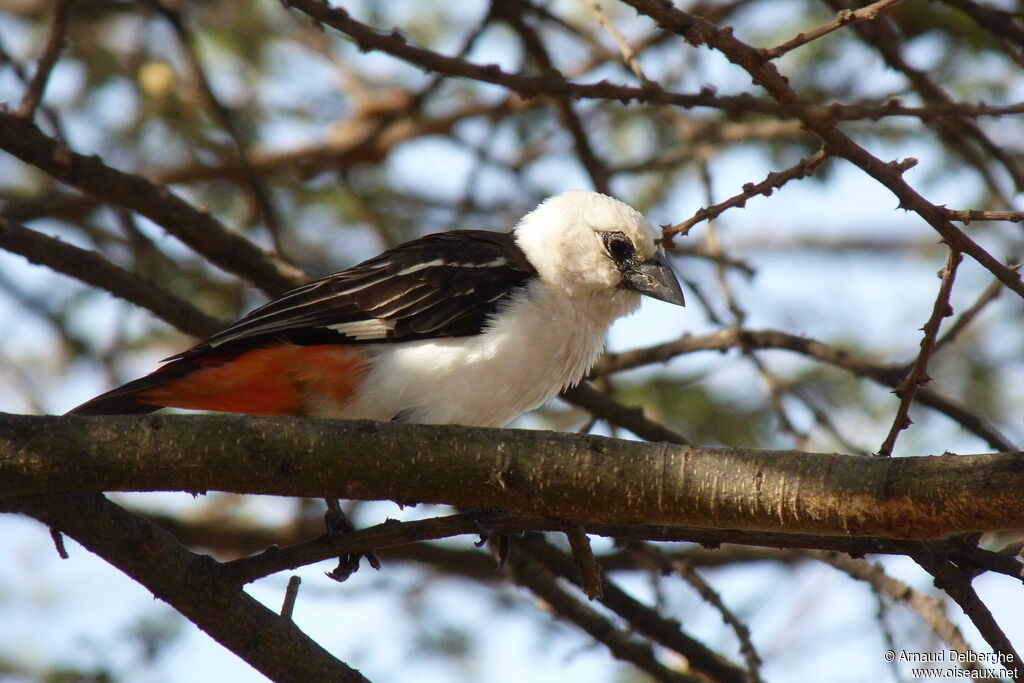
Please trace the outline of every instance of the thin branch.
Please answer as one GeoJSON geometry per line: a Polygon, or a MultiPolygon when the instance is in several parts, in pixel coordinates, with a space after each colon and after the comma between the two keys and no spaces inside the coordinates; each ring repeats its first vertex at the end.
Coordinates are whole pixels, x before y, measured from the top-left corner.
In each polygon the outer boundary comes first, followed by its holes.
{"type": "MultiPolygon", "coordinates": [[[[428,71],[499,85],[528,99],[543,95],[554,97],[567,96],[577,99],[604,99],[626,103],[634,101],[655,105],[675,105],[683,108],[706,107],[717,108],[730,115],[768,114],[789,118],[794,116],[794,111],[784,103],[780,104],[744,93],[736,96],[718,95],[712,88],[706,88],[695,94],[666,91],[656,84],[646,87],[632,87],[601,81],[594,83],[573,83],[557,73],[534,76],[506,72],[493,64],[483,65],[452,57],[412,45],[396,29],[385,33],[353,19],[344,9],[313,0],[287,0],[286,4],[306,14],[319,23],[326,24],[351,37],[363,51],[379,50],[428,71]]],[[[1024,103],[1009,105],[970,104],[949,102],[921,107],[905,107],[897,98],[882,104],[843,105],[838,103],[820,106],[805,103],[805,110],[810,117],[821,120],[839,120],[876,119],[888,116],[910,116],[922,119],[964,116],[1007,116],[1024,113],[1024,103]]]]}
{"type": "Polygon", "coordinates": [[[580,0],[588,9],[597,24],[604,28],[615,43],[622,60],[643,86],[649,86],[651,82],[643,72],[636,52],[613,23],[608,18],[602,9],[599,0],[580,0]]]}
{"type": "Polygon", "coordinates": [[[901,400],[891,428],[877,455],[883,457],[891,456],[897,437],[912,423],[909,416],[910,408],[919,389],[930,380],[927,371],[927,366],[935,346],[940,327],[943,319],[952,315],[952,309],[949,303],[957,268],[962,258],[960,253],[951,248],[944,266],[940,272],[941,284],[933,306],[931,315],[922,329],[924,334],[920,343],[920,350],[913,367],[902,383],[893,391],[901,400]]]}
{"type": "Polygon", "coordinates": [[[854,10],[844,9],[839,11],[834,19],[810,31],[800,33],[792,39],[772,48],[764,48],[760,50],[765,59],[775,59],[786,53],[854,22],[875,20],[881,11],[901,1],[899,0],[878,0],[870,5],[854,10]]]}
{"type": "Polygon", "coordinates": [[[1024,211],[998,211],[976,210],[971,209],[965,210],[957,210],[941,207],[948,218],[948,219],[960,222],[969,223],[977,221],[1002,221],[1019,223],[1024,222],[1024,211]]]}
{"type": "Polygon", "coordinates": [[[669,669],[658,661],[650,645],[636,640],[629,634],[615,627],[608,619],[561,588],[551,573],[524,553],[512,553],[509,564],[514,580],[530,590],[546,603],[554,613],[571,622],[600,642],[617,658],[631,663],[658,681],[669,681],[675,683],[701,683],[703,678],[669,669]]]}
{"type": "MultiPolygon", "coordinates": [[[[1018,663],[1022,661],[1012,644],[973,588],[970,576],[954,563],[939,555],[929,548],[922,548],[919,552],[911,554],[915,561],[934,577],[936,586],[944,590],[957,603],[995,652],[1006,657],[1006,661],[1018,663]]],[[[1024,671],[1019,666],[1014,668],[1016,681],[1021,681],[1024,671]]]]}
{"type": "MultiPolygon", "coordinates": [[[[271,546],[284,546],[315,542],[323,535],[324,527],[321,518],[302,515],[291,521],[280,524],[265,524],[246,518],[198,514],[183,518],[173,515],[131,510],[172,533],[182,544],[192,548],[202,548],[230,561],[260,553],[271,546]]],[[[458,573],[481,581],[490,582],[499,578],[493,557],[489,554],[476,549],[462,549],[431,542],[416,542],[418,537],[411,532],[408,542],[377,549],[385,564],[397,561],[416,562],[435,567],[440,571],[458,573]]],[[[801,557],[784,550],[734,545],[728,545],[716,550],[708,550],[698,545],[692,545],[666,554],[673,559],[684,559],[695,567],[715,568],[733,564],[771,562],[787,564],[803,561],[801,557]]],[[[496,524],[513,531],[531,530],[546,531],[554,529],[558,521],[545,519],[534,525],[529,518],[504,514],[500,516],[476,515],[476,528],[471,533],[479,533],[481,527],[493,529],[496,524]]],[[[626,549],[596,554],[596,558],[607,573],[648,568],[650,563],[626,549]]],[[[376,540],[369,538],[359,541],[356,552],[373,547],[376,540]]],[[[324,550],[324,559],[331,559],[340,553],[336,550],[324,550]]],[[[344,552],[351,547],[347,538],[341,541],[344,552]]],[[[372,527],[354,532],[361,534],[369,531],[372,527]]]]}
{"type": "Polygon", "coordinates": [[[655,85],[647,88],[640,88],[613,84],[606,81],[584,84],[570,82],[557,72],[548,73],[541,76],[532,76],[504,71],[494,64],[483,65],[452,57],[412,45],[397,30],[382,32],[356,20],[343,9],[313,0],[286,0],[287,5],[306,14],[316,22],[327,25],[351,37],[362,51],[379,50],[429,71],[500,85],[527,99],[540,96],[605,99],[627,102],[640,101],[652,104],[673,104],[686,108],[709,105],[737,114],[753,112],[770,113],[778,110],[775,105],[749,95],[717,96],[712,89],[706,89],[696,95],[668,92],[655,85]],[[769,109],[760,111],[766,103],[769,109]]]}
{"type": "Polygon", "coordinates": [[[759,51],[736,38],[731,30],[721,28],[703,19],[678,9],[665,0],[623,0],[628,4],[649,17],[665,29],[676,33],[694,45],[705,45],[720,52],[730,61],[746,70],[779,104],[793,112],[824,144],[827,153],[849,160],[897,196],[900,207],[914,211],[930,224],[950,247],[969,255],[1019,295],[1024,298],[1024,282],[1016,271],[997,260],[977,243],[947,220],[941,210],[915,191],[901,176],[908,167],[908,163],[888,163],[876,158],[836,126],[837,120],[831,115],[813,107],[792,88],[788,80],[771,63],[764,60],[759,51]]]}
{"type": "Polygon", "coordinates": [[[959,336],[981,313],[984,309],[1000,295],[1003,290],[1003,284],[997,280],[993,280],[979,296],[973,304],[961,313],[945,333],[936,341],[933,354],[946,345],[955,341],[959,336]]]}
{"type": "MultiPolygon", "coordinates": [[[[699,641],[684,633],[677,622],[663,617],[655,610],[633,598],[611,581],[605,581],[605,591],[600,600],[603,605],[628,623],[632,629],[657,643],[682,655],[693,669],[706,675],[713,680],[734,683],[746,683],[748,679],[744,671],[728,660],[708,648],[699,641]]],[[[526,556],[541,565],[548,572],[579,585],[580,580],[573,562],[567,555],[537,535],[530,535],[514,542],[513,562],[526,556]]]]}
{"type": "MultiPolygon", "coordinates": [[[[886,646],[886,650],[895,653],[899,649],[897,645],[895,634],[888,621],[887,616],[890,612],[890,606],[879,592],[875,591],[874,595],[877,608],[876,617],[883,638],[886,646]]],[[[889,671],[894,683],[907,683],[906,679],[901,675],[900,668],[900,663],[896,661],[896,657],[894,655],[891,662],[887,662],[889,671]]],[[[891,657],[885,657],[886,660],[891,657]]]]}
{"type": "Polygon", "coordinates": [[[603,598],[603,574],[601,566],[595,557],[588,538],[580,525],[567,525],[564,532],[571,549],[579,578],[579,585],[590,600],[603,598]]]}
{"type": "Polygon", "coordinates": [[[643,408],[630,408],[623,405],[610,396],[595,389],[591,384],[585,382],[563,391],[558,397],[589,412],[595,417],[602,419],[615,426],[627,429],[639,437],[654,442],[665,442],[677,444],[688,444],[692,442],[684,436],[646,417],[643,408]]]}
{"type": "Polygon", "coordinates": [[[29,82],[17,109],[17,116],[27,119],[32,119],[41,102],[54,67],[64,46],[72,0],[57,0],[54,6],[53,21],[48,39],[33,75],[29,82]]]}
{"type": "MultiPolygon", "coordinates": [[[[173,534],[184,544],[243,558],[228,563],[235,582],[243,583],[349,552],[359,553],[376,548],[385,561],[403,560],[425,563],[485,581],[495,581],[498,577],[493,556],[476,550],[467,551],[418,542],[432,537],[445,538],[460,534],[477,535],[483,529],[493,533],[520,531],[558,531],[564,522],[550,518],[481,511],[469,517],[445,516],[411,522],[387,522],[324,541],[322,520],[305,520],[297,526],[273,527],[254,526],[238,520],[185,520],[165,515],[137,512],[173,534]],[[261,553],[271,546],[292,544],[286,548],[261,553]]],[[[834,537],[797,534],[744,532],[726,530],[600,525],[587,525],[585,532],[618,539],[642,539],[646,533],[653,539],[694,544],[667,555],[699,567],[718,567],[737,563],[760,562],[795,563],[803,558],[783,548],[822,548],[857,556],[872,554],[904,555],[918,550],[921,543],[873,537],[834,537]]],[[[1021,581],[1023,567],[1016,557],[1017,548],[996,552],[965,545],[958,540],[929,543],[938,553],[975,572],[992,571],[1021,581]]],[[[607,572],[650,568],[649,562],[628,548],[597,557],[607,572]]]]}
{"type": "MultiPolygon", "coordinates": [[[[0,63],[9,67],[18,81],[20,83],[27,88],[31,79],[25,67],[13,58],[5,48],[1,40],[0,43],[0,63]]],[[[40,103],[39,108],[43,114],[47,123],[59,139],[65,139],[65,135],[63,129],[60,119],[53,109],[45,104],[40,103]]]]}
{"type": "Polygon", "coordinates": [[[968,0],[943,0],[945,4],[955,7],[973,19],[977,24],[990,32],[1002,41],[1004,52],[1022,66],[1024,66],[1024,28],[1019,25],[1018,20],[1020,16],[1019,11],[1015,14],[996,7],[968,0]]]}
{"type": "Polygon", "coordinates": [[[281,617],[287,620],[292,620],[295,604],[298,594],[301,581],[301,577],[294,575],[289,578],[281,610],[281,617]]]}
{"type": "Polygon", "coordinates": [[[276,295],[306,282],[309,278],[303,271],[266,252],[243,238],[229,231],[209,213],[197,209],[166,188],[140,176],[120,171],[106,165],[98,157],[77,154],[62,143],[47,136],[32,123],[13,114],[0,111],[0,147],[23,161],[39,168],[55,178],[111,203],[130,209],[150,219],[220,268],[239,275],[251,282],[268,294],[276,295]]]}
{"type": "MultiPolygon", "coordinates": [[[[605,163],[599,158],[592,145],[584,125],[574,107],[571,98],[565,95],[554,98],[563,124],[571,135],[576,156],[588,175],[595,190],[604,194],[610,194],[609,173],[605,163]]],[[[534,29],[527,23],[522,14],[524,3],[506,0],[492,4],[492,12],[506,21],[519,36],[523,44],[525,54],[533,59],[541,72],[549,74],[559,73],[555,68],[544,42],[534,29]]]]}
{"type": "Polygon", "coordinates": [[[148,310],[180,331],[199,337],[207,337],[223,327],[221,322],[211,317],[154,283],[130,272],[107,260],[98,253],[75,246],[9,221],[0,213],[0,248],[23,256],[31,262],[80,280],[148,310]]]}
{"type": "Polygon", "coordinates": [[[732,629],[740,644],[740,650],[746,664],[749,680],[753,682],[761,681],[761,667],[763,663],[753,644],[749,629],[725,604],[718,592],[696,571],[686,558],[673,558],[650,544],[643,544],[642,551],[662,568],[676,573],[692,586],[702,598],[721,614],[723,619],[732,629]]]}
{"type": "Polygon", "coordinates": [[[558,522],[544,518],[534,518],[521,515],[512,516],[493,513],[474,512],[442,516],[406,522],[390,520],[378,525],[341,534],[323,535],[285,547],[270,546],[260,553],[224,563],[225,580],[242,586],[269,575],[344,555],[362,554],[368,551],[385,549],[426,540],[433,540],[466,534],[479,534],[482,527],[492,531],[508,531],[556,528],[558,522]]]}
{"type": "Polygon", "coordinates": [[[169,7],[161,0],[150,0],[149,4],[154,7],[169,23],[177,38],[193,78],[203,96],[233,143],[244,180],[251,196],[263,217],[267,228],[274,241],[275,247],[279,255],[283,251],[281,243],[282,232],[280,219],[271,199],[270,192],[253,167],[249,157],[248,146],[231,111],[217,96],[197,55],[192,37],[186,28],[179,9],[169,7]]]}
{"type": "MultiPolygon", "coordinates": [[[[931,630],[950,648],[962,654],[973,653],[972,649],[967,643],[960,630],[947,614],[944,601],[917,590],[907,584],[888,575],[880,564],[870,562],[832,551],[821,551],[813,550],[803,552],[804,556],[812,557],[832,566],[853,578],[868,583],[877,594],[887,596],[894,601],[902,603],[918,614],[931,630]]],[[[964,669],[978,671],[983,668],[975,661],[964,662],[964,669]]]]}
{"type": "Polygon", "coordinates": [[[747,200],[758,195],[770,196],[774,190],[779,189],[789,181],[810,176],[829,156],[822,148],[809,158],[802,159],[791,167],[779,172],[772,172],[760,183],[745,183],[742,192],[720,203],[699,209],[691,218],[672,226],[663,226],[662,244],[669,244],[676,235],[686,235],[693,226],[702,221],[715,219],[729,208],[745,206],[747,200]]]}
{"type": "MultiPolygon", "coordinates": [[[[677,340],[646,348],[614,354],[605,354],[591,371],[596,375],[621,371],[659,362],[666,362],[679,355],[700,351],[754,348],[776,348],[798,353],[834,366],[859,377],[868,378],[880,384],[895,388],[904,380],[905,372],[901,366],[889,366],[876,364],[849,351],[812,339],[776,330],[750,330],[730,328],[704,335],[694,336],[687,335],[677,340]]],[[[1018,448],[984,418],[952,400],[928,388],[918,389],[916,399],[951,418],[998,450],[1013,451],[1018,448]]]]}
{"type": "MultiPolygon", "coordinates": [[[[924,120],[925,124],[934,128],[940,139],[951,149],[974,167],[997,197],[1003,197],[998,180],[986,165],[993,158],[1001,164],[1013,180],[1018,191],[1024,189],[1024,170],[1013,156],[992,141],[983,129],[970,119],[963,117],[956,120],[945,119],[933,121],[924,120]],[[980,152],[968,143],[972,140],[981,148],[980,152]]],[[[913,89],[917,92],[927,105],[952,103],[952,99],[947,92],[933,81],[928,72],[912,66],[905,58],[901,50],[902,33],[890,17],[881,17],[878,21],[857,24],[854,29],[866,43],[874,48],[890,68],[904,74],[913,89]]],[[[826,0],[829,5],[838,10],[843,10],[848,0],[826,0]]]]}

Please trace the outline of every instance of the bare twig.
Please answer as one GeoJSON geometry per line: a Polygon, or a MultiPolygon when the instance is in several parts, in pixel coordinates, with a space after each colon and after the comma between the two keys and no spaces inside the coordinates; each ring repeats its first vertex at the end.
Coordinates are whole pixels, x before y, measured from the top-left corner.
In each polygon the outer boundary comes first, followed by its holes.
{"type": "Polygon", "coordinates": [[[823,148],[811,156],[780,172],[771,172],[762,182],[744,184],[742,192],[720,203],[699,209],[692,217],[676,225],[663,227],[663,243],[668,244],[677,235],[686,235],[693,226],[701,221],[714,219],[730,208],[744,206],[747,200],[758,195],[770,196],[774,190],[780,188],[789,181],[810,176],[824,162],[828,155],[823,148]]]}
{"type": "Polygon", "coordinates": [[[222,269],[242,276],[267,293],[277,295],[309,280],[305,273],[228,230],[208,213],[197,209],[166,188],[140,176],[120,171],[104,164],[98,157],[81,155],[70,150],[62,143],[47,136],[31,122],[0,110],[0,147],[26,162],[43,170],[60,180],[105,200],[132,210],[150,219],[222,269]]]}
{"type": "Polygon", "coordinates": [[[582,0],[592,15],[596,23],[603,27],[616,44],[623,61],[633,73],[642,85],[648,86],[650,82],[642,71],[636,52],[613,23],[608,18],[602,9],[599,0],[582,0]]]}
{"type": "Polygon", "coordinates": [[[827,153],[847,159],[896,195],[902,207],[916,212],[938,232],[949,246],[970,256],[1001,280],[1018,295],[1024,298],[1024,283],[1018,273],[999,261],[945,218],[940,208],[929,202],[909,185],[902,177],[909,165],[905,163],[887,163],[874,156],[838,128],[834,117],[814,108],[792,88],[789,82],[771,63],[764,60],[759,51],[736,38],[731,30],[721,28],[701,18],[678,9],[663,0],[623,0],[640,12],[647,15],[664,28],[674,32],[695,45],[705,45],[720,52],[732,62],[743,68],[783,106],[790,109],[824,144],[827,153]]]}
{"type": "Polygon", "coordinates": [[[1003,284],[997,280],[993,280],[979,296],[973,304],[961,313],[945,333],[937,339],[933,350],[933,354],[946,345],[953,342],[977,317],[988,305],[998,297],[1003,290],[1003,284]]]}
{"type": "Polygon", "coordinates": [[[168,6],[161,0],[149,0],[149,4],[166,18],[177,38],[193,78],[203,96],[233,143],[244,180],[252,198],[266,222],[266,227],[273,239],[277,253],[283,253],[280,219],[270,197],[270,193],[264,182],[256,172],[249,158],[248,146],[231,111],[216,94],[195,49],[193,38],[187,29],[179,10],[168,6]]]}
{"type": "MultiPolygon", "coordinates": [[[[683,632],[678,623],[663,617],[650,607],[641,603],[630,596],[613,582],[606,581],[604,594],[600,599],[602,604],[623,619],[635,630],[663,646],[671,649],[685,657],[691,668],[710,676],[713,680],[737,683],[746,683],[747,677],[743,670],[683,632]]],[[[578,582],[573,561],[565,554],[537,535],[530,535],[516,542],[512,560],[521,559],[525,556],[542,566],[545,570],[572,582],[578,582]]]]}
{"type": "MultiPolygon", "coordinates": [[[[960,630],[947,614],[944,601],[936,597],[930,596],[887,574],[881,565],[832,551],[811,550],[804,551],[804,555],[815,558],[830,565],[856,579],[868,583],[877,594],[886,596],[894,601],[903,603],[919,615],[932,631],[950,648],[962,654],[973,652],[960,630]]],[[[964,663],[964,668],[977,671],[983,668],[974,661],[964,663]]]]}
{"type": "Polygon", "coordinates": [[[627,429],[640,437],[649,441],[682,444],[692,443],[686,437],[646,417],[642,408],[628,408],[606,394],[600,392],[588,383],[582,383],[577,386],[563,391],[559,397],[586,410],[596,417],[607,421],[613,425],[627,429]]]}
{"type": "Polygon", "coordinates": [[[556,522],[542,518],[515,517],[512,529],[508,524],[508,516],[475,512],[443,516],[408,522],[389,521],[378,525],[341,534],[324,535],[283,548],[272,546],[258,554],[233,560],[224,564],[225,572],[231,582],[242,585],[275,573],[292,569],[342,555],[355,555],[419,541],[438,539],[463,534],[478,534],[482,526],[494,531],[511,530],[546,529],[558,526],[556,522]]]}
{"type": "MultiPolygon", "coordinates": [[[[571,135],[577,158],[588,174],[595,190],[605,194],[611,194],[609,173],[605,164],[598,156],[591,143],[583,122],[573,106],[572,100],[566,95],[560,95],[554,99],[563,123],[571,135]]],[[[534,29],[523,17],[524,4],[507,0],[492,4],[492,12],[507,22],[518,34],[523,44],[525,54],[534,61],[541,72],[548,74],[558,73],[554,66],[544,42],[534,29]]]]}
{"type": "Polygon", "coordinates": [[[59,557],[65,560],[69,559],[69,555],[66,549],[66,547],[63,534],[57,529],[51,526],[49,529],[50,535],[59,557]]]}
{"type": "Polygon", "coordinates": [[[548,570],[522,552],[513,552],[508,565],[516,582],[529,589],[545,602],[554,613],[571,622],[589,634],[596,640],[606,646],[615,657],[631,663],[652,676],[656,681],[669,681],[679,683],[699,683],[702,679],[693,675],[672,670],[658,661],[650,645],[634,639],[627,633],[616,627],[601,614],[574,597],[559,586],[554,577],[548,570]]]}
{"type": "MultiPolygon", "coordinates": [[[[752,330],[729,328],[704,335],[694,336],[687,335],[677,340],[654,346],[615,354],[606,354],[595,366],[591,372],[598,374],[617,372],[658,362],[666,362],[678,355],[700,351],[754,348],[772,348],[783,349],[811,357],[844,370],[858,377],[868,378],[883,385],[895,388],[902,382],[906,374],[902,366],[877,364],[846,350],[812,339],[777,330],[752,330]]],[[[916,400],[945,414],[989,443],[993,448],[1003,451],[1017,450],[1016,446],[989,421],[960,404],[928,388],[922,388],[917,391],[916,400]]]]}
{"type": "MultiPolygon", "coordinates": [[[[935,578],[936,586],[946,591],[961,608],[995,652],[1006,656],[1006,661],[1021,663],[1020,656],[973,588],[970,577],[958,566],[927,546],[911,555],[921,566],[935,578]]],[[[1018,666],[1014,668],[1018,682],[1024,675],[1024,669],[1018,666]]]]}
{"type": "MultiPolygon", "coordinates": [[[[992,159],[999,162],[1011,177],[1018,191],[1024,188],[1024,170],[1015,157],[993,142],[985,131],[976,122],[964,117],[952,121],[947,119],[924,122],[934,128],[946,145],[975,168],[995,195],[1005,199],[1005,194],[1001,189],[998,179],[987,166],[992,159]],[[971,140],[980,147],[981,152],[970,145],[971,140]]],[[[884,16],[874,22],[857,24],[854,29],[866,43],[874,47],[889,67],[905,75],[911,86],[929,106],[933,103],[948,104],[952,102],[950,95],[933,81],[929,73],[914,66],[906,59],[902,51],[903,42],[901,33],[893,20],[884,16]]],[[[829,5],[838,11],[844,10],[848,0],[826,0],[829,5]]]]}
{"type": "MultiPolygon", "coordinates": [[[[483,65],[444,55],[411,44],[397,31],[383,32],[357,21],[341,8],[328,6],[315,0],[287,0],[288,5],[352,37],[362,50],[379,50],[429,71],[500,85],[526,98],[532,98],[540,95],[612,100],[625,103],[635,101],[658,105],[673,105],[685,108],[712,107],[732,115],[771,114],[788,118],[795,115],[790,107],[746,94],[734,96],[719,95],[712,89],[706,88],[696,94],[673,92],[657,87],[630,87],[602,81],[595,83],[574,83],[556,73],[534,76],[505,72],[495,65],[483,65]]],[[[923,107],[907,107],[895,99],[883,104],[850,105],[834,104],[817,107],[804,102],[808,115],[819,120],[835,120],[875,119],[887,116],[911,116],[923,119],[960,116],[1007,116],[1024,112],[1024,103],[1009,105],[968,104],[947,102],[923,107]]]]}
{"type": "Polygon", "coordinates": [[[761,49],[762,55],[767,59],[775,59],[786,53],[847,25],[857,22],[874,20],[883,10],[901,0],[878,0],[867,6],[854,10],[845,9],[839,11],[833,20],[810,31],[800,33],[792,39],[774,47],[761,49]]]}
{"type": "Polygon", "coordinates": [[[115,295],[150,311],[182,332],[199,337],[207,337],[223,327],[221,322],[207,315],[163,288],[110,262],[98,253],[83,249],[9,221],[0,214],[0,247],[10,252],[20,254],[33,263],[45,266],[115,295]]]}
{"type": "Polygon", "coordinates": [[[659,549],[650,544],[643,544],[641,551],[653,560],[657,565],[676,573],[694,588],[700,596],[722,615],[723,620],[732,628],[740,644],[740,649],[747,667],[750,682],[761,681],[760,669],[763,663],[752,642],[749,628],[727,607],[719,594],[693,567],[686,558],[671,558],[659,549]]]}
{"type": "Polygon", "coordinates": [[[430,71],[500,85],[526,98],[544,95],[555,97],[610,99],[624,102],[639,101],[655,104],[673,104],[688,108],[712,102],[735,113],[749,113],[767,105],[766,113],[778,110],[775,105],[749,95],[742,95],[735,97],[719,96],[711,89],[706,89],[696,95],[664,91],[660,87],[642,88],[618,85],[603,81],[587,84],[572,83],[558,73],[547,73],[540,77],[506,72],[495,65],[483,65],[444,55],[411,44],[397,31],[382,32],[356,20],[342,8],[330,6],[313,0],[287,0],[286,4],[306,14],[316,21],[327,25],[351,37],[362,50],[379,50],[430,71]]]}
{"type": "Polygon", "coordinates": [[[927,371],[927,366],[935,346],[942,320],[952,315],[952,309],[949,303],[957,268],[962,258],[959,252],[951,248],[944,266],[940,272],[941,284],[933,306],[932,314],[922,329],[924,334],[920,344],[920,350],[912,369],[903,382],[893,390],[900,399],[900,403],[890,431],[879,449],[877,455],[883,457],[891,456],[896,440],[901,432],[909,427],[912,421],[909,416],[910,408],[920,387],[930,381],[927,371]]]}
{"type": "Polygon", "coordinates": [[[1003,221],[1019,223],[1024,222],[1024,211],[997,211],[975,210],[971,209],[965,210],[958,210],[943,208],[944,212],[950,220],[967,223],[978,221],[1003,221]]]}
{"type": "Polygon", "coordinates": [[[1019,20],[1020,14],[1004,10],[998,7],[969,0],[944,0],[945,4],[955,7],[969,16],[979,25],[983,27],[1001,40],[1005,52],[1020,65],[1024,66],[1024,27],[1020,27],[1019,20]]]}
{"type": "Polygon", "coordinates": [[[589,600],[599,599],[603,597],[603,574],[602,569],[595,557],[590,545],[589,539],[580,525],[568,525],[565,530],[565,535],[569,543],[580,579],[580,585],[589,600]]]}
{"type": "Polygon", "coordinates": [[[29,82],[17,109],[17,115],[27,119],[31,119],[42,101],[44,93],[54,67],[64,46],[72,0],[58,0],[54,5],[53,22],[49,36],[32,78],[29,82]]]}

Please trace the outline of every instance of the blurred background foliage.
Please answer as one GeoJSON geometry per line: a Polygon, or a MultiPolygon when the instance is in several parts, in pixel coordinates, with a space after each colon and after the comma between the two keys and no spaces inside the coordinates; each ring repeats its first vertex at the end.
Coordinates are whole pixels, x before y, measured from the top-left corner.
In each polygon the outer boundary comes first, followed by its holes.
{"type": "MultiPolygon", "coordinates": [[[[414,44],[514,73],[542,75],[556,70],[574,82],[655,83],[667,91],[708,95],[708,106],[688,108],[604,99],[524,98],[501,86],[433,73],[372,50],[271,0],[73,2],[63,51],[52,73],[37,123],[72,149],[163,184],[249,239],[317,275],[342,269],[410,237],[453,228],[507,228],[545,196],[570,188],[606,189],[646,213],[655,224],[674,224],[817,151],[819,143],[717,52],[688,46],[620,3],[587,1],[344,2],[355,18],[386,31],[395,27],[414,44]],[[617,38],[637,57],[631,68],[617,38]]],[[[912,363],[936,293],[946,249],[920,217],[897,210],[895,197],[844,161],[829,160],[813,174],[679,237],[673,259],[687,286],[688,307],[681,312],[654,304],[614,328],[609,345],[616,352],[732,328],[777,330],[826,343],[886,369],[912,363]]],[[[917,158],[907,180],[935,205],[984,210],[1020,210],[1024,151],[1021,117],[888,116],[887,102],[926,108],[947,102],[1013,105],[1024,101],[1020,8],[1012,2],[907,0],[885,10],[880,22],[848,26],[783,55],[776,63],[803,97],[850,113],[840,127],[883,160],[917,158]]],[[[737,347],[691,353],[598,379],[598,387],[698,443],[867,453],[879,449],[898,404],[890,388],[794,351],[737,347]]],[[[160,320],[98,290],[0,251],[0,410],[60,413],[115,383],[135,377],[192,342],[160,320]]],[[[892,630],[931,646],[926,627],[879,604],[827,618],[813,602],[824,591],[870,599],[822,577],[819,565],[792,570],[790,558],[707,569],[755,633],[771,680],[796,680],[831,656],[836,681],[888,675],[877,640],[892,630]],[[845,643],[820,656],[771,643],[828,647],[813,633],[821,629],[845,643]],[[846,673],[835,667],[835,655],[857,660],[846,673]]],[[[226,322],[264,300],[246,283],[219,270],[145,218],[84,194],[7,155],[0,154],[0,200],[5,217],[101,254],[226,322]]],[[[1022,442],[1021,300],[1005,293],[981,305],[977,316],[931,359],[929,387],[956,402],[1017,445],[1022,442]]],[[[442,575],[411,567],[370,578],[386,607],[425,625],[398,655],[345,654],[385,663],[370,678],[401,681],[397,661],[428,651],[444,653],[445,673],[466,681],[489,678],[481,623],[533,608],[509,589],[483,590],[466,600],[479,614],[437,621],[437,595],[459,596],[458,588],[431,592],[442,575]]],[[[770,47],[832,19],[844,5],[837,0],[685,0],[679,6],[724,26],[753,46],[770,47]]],[[[15,109],[50,33],[55,4],[36,0],[5,0],[0,6],[0,101],[15,109]]],[[[67,671],[51,651],[25,659],[0,641],[0,675],[58,680],[171,680],[149,654],[120,658],[94,672],[80,662],[67,671]]],[[[987,441],[931,408],[916,406],[896,454],[985,451],[987,441]]],[[[700,600],[634,574],[631,590],[696,614],[693,626],[713,646],[735,659],[736,641],[700,600]]],[[[526,618],[529,647],[541,648],[548,629],[558,630],[574,675],[595,675],[585,662],[597,657],[598,680],[637,680],[631,670],[613,668],[583,639],[536,617],[526,618]]],[[[247,515],[251,525],[293,529],[305,508],[261,501],[251,509],[230,496],[215,496],[191,517],[247,515]]],[[[522,420],[520,425],[630,435],[560,401],[522,420]]],[[[975,222],[964,228],[993,255],[1012,264],[1023,251],[1019,222],[975,222]]],[[[959,316],[991,286],[991,275],[967,259],[960,269],[951,304],[959,316]]],[[[130,629],[145,653],[182,638],[179,630],[152,619],[130,629]]],[[[0,595],[5,611],[19,599],[8,591],[0,595]]],[[[368,523],[381,517],[380,507],[366,505],[368,523]]],[[[36,615],[65,606],[35,604],[36,615]]],[[[336,588],[304,587],[304,597],[336,588]]],[[[922,574],[907,579],[927,590],[922,574]]]]}

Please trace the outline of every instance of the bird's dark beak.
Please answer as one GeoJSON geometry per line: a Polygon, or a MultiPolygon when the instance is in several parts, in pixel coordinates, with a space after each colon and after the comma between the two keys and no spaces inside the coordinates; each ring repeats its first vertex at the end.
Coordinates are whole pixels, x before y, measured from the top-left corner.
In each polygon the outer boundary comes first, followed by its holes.
{"type": "Polygon", "coordinates": [[[684,296],[677,279],[663,251],[659,249],[653,258],[647,261],[632,264],[622,270],[623,280],[620,286],[626,288],[634,290],[644,295],[680,306],[684,305],[684,296]]]}

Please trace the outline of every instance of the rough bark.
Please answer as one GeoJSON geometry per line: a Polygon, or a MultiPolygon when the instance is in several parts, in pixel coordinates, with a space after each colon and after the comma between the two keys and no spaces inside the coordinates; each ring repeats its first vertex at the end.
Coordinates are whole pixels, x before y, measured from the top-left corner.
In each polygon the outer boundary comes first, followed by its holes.
{"type": "Polygon", "coordinates": [[[758,531],[920,539],[939,538],[958,533],[1024,527],[1024,454],[1014,453],[878,459],[844,455],[641,443],[587,435],[445,426],[234,416],[55,417],[1,414],[0,419],[0,477],[5,497],[61,492],[182,490],[392,500],[402,503],[441,503],[549,516],[590,523],[640,523],[758,531]]]}

